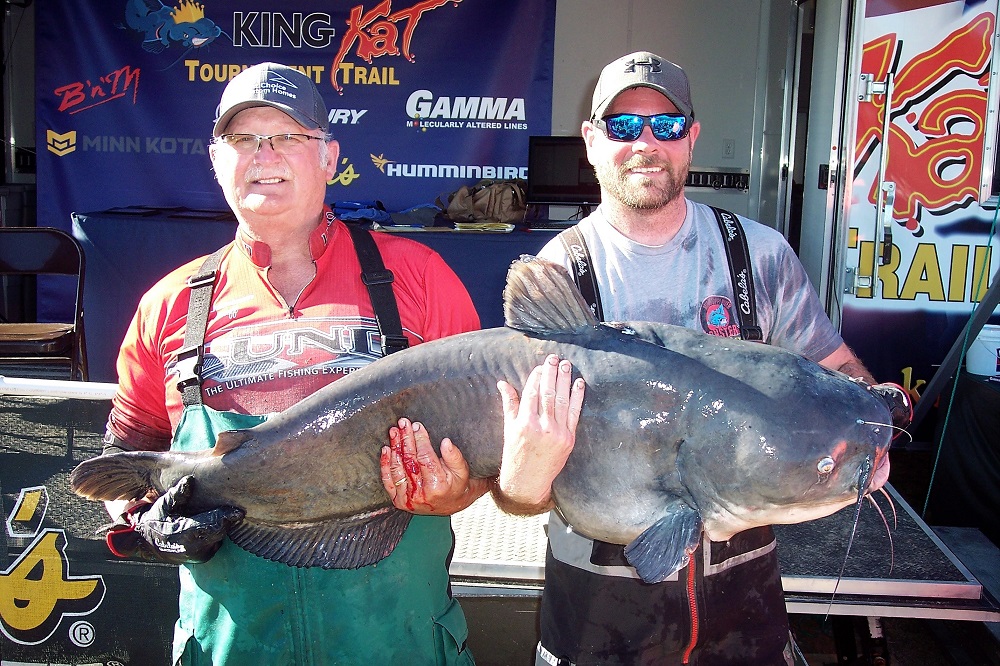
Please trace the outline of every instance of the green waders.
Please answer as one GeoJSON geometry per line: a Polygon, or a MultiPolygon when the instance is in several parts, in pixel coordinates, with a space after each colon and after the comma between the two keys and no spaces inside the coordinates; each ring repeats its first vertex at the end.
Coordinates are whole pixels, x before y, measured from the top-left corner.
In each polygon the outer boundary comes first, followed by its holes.
{"type": "MultiPolygon", "coordinates": [[[[465,647],[468,629],[461,607],[449,594],[446,563],[453,541],[448,517],[414,516],[400,543],[390,556],[374,565],[352,570],[326,570],[319,568],[295,568],[251,555],[226,539],[217,554],[206,563],[181,566],[179,616],[175,629],[173,652],[175,665],[223,664],[285,666],[316,665],[473,665],[472,652],[465,647]]],[[[218,411],[199,405],[186,407],[174,438],[173,450],[198,450],[213,445],[217,431],[253,427],[265,418],[218,411]]]]}

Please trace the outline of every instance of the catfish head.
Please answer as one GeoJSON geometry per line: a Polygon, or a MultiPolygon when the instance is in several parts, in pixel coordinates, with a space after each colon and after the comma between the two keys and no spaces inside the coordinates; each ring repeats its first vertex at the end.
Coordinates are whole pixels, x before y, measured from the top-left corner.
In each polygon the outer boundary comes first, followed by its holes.
{"type": "Polygon", "coordinates": [[[882,487],[889,474],[888,450],[893,432],[889,413],[884,403],[859,385],[845,380],[833,393],[823,413],[797,413],[792,404],[790,409],[777,409],[762,421],[759,412],[742,420],[738,414],[730,413],[731,439],[722,446],[681,448],[678,458],[678,470],[683,483],[690,493],[709,537],[715,541],[725,541],[738,532],[763,525],[799,523],[824,517],[858,502],[859,498],[882,487]]]}

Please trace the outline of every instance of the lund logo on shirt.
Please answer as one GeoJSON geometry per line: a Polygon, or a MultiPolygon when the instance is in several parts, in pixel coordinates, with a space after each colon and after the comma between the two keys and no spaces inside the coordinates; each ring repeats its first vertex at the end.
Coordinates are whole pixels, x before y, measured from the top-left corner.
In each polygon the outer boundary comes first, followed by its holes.
{"type": "Polygon", "coordinates": [[[381,339],[374,319],[362,317],[342,317],[311,321],[309,326],[298,324],[288,328],[290,322],[285,321],[265,328],[247,327],[212,341],[206,348],[201,375],[206,382],[205,395],[215,395],[221,391],[261,382],[290,379],[307,375],[348,374],[382,357],[381,339]],[[326,323],[325,330],[319,327],[326,323]]]}

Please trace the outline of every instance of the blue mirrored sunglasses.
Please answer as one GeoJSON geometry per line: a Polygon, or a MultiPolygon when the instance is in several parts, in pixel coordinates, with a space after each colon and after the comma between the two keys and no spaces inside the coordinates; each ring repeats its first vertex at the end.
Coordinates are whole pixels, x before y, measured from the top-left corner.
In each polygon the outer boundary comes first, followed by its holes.
{"type": "Polygon", "coordinates": [[[688,128],[688,118],[682,114],[667,113],[648,116],[626,113],[608,115],[593,122],[602,129],[608,138],[617,141],[634,141],[638,139],[645,125],[649,125],[655,138],[662,141],[671,141],[680,139],[686,136],[688,128]]]}

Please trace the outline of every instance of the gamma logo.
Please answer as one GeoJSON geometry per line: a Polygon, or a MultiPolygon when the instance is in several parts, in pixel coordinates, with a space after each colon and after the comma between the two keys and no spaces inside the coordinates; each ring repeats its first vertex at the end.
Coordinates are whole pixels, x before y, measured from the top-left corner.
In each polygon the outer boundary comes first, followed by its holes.
{"type": "Polygon", "coordinates": [[[62,134],[57,133],[52,130],[47,130],[46,137],[46,144],[49,151],[59,156],[63,156],[76,150],[77,140],[77,131],[72,131],[62,134]]]}
{"type": "Polygon", "coordinates": [[[106,589],[101,576],[71,576],[69,572],[70,563],[65,551],[67,542],[64,530],[45,529],[8,569],[0,573],[0,630],[10,640],[23,645],[37,645],[49,639],[65,617],[88,615],[95,611],[103,601],[106,589]]]}

